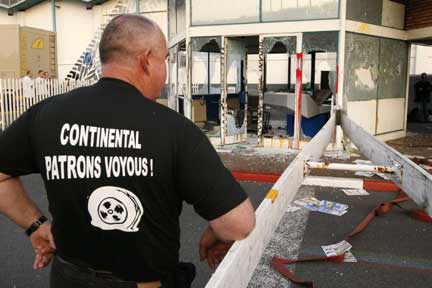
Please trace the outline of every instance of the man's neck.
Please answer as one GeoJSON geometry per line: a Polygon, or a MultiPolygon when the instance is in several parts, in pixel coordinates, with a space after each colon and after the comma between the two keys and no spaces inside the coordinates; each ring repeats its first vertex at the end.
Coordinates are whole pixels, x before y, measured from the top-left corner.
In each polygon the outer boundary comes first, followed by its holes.
{"type": "Polygon", "coordinates": [[[127,67],[121,65],[111,64],[104,64],[102,68],[101,78],[102,77],[113,78],[121,80],[126,82],[133,86],[141,92],[144,96],[148,98],[146,95],[145,85],[142,85],[141,81],[135,76],[136,74],[133,70],[127,67]]]}
{"type": "Polygon", "coordinates": [[[102,69],[101,77],[104,78],[113,78],[121,80],[126,82],[134,86],[136,86],[133,77],[131,77],[132,73],[131,70],[122,66],[110,64],[105,64],[103,68],[102,69]]]}

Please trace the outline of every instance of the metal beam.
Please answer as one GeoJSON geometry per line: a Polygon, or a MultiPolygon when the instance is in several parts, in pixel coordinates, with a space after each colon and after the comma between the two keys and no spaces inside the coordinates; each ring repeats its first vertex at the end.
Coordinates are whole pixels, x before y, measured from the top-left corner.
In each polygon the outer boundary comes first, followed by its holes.
{"type": "Polygon", "coordinates": [[[140,15],[140,0],[135,0],[136,4],[136,9],[135,13],[138,15],[140,15]]]}
{"type": "Polygon", "coordinates": [[[258,145],[261,145],[262,141],[263,119],[263,109],[264,87],[264,82],[265,84],[264,75],[264,59],[265,55],[264,50],[264,36],[260,34],[259,39],[258,70],[258,105],[257,114],[258,118],[257,123],[257,133],[258,145]]]}
{"type": "Polygon", "coordinates": [[[321,155],[328,145],[332,137],[335,124],[335,116],[333,115],[327,123],[320,131],[298,155],[280,177],[256,211],[256,227],[248,237],[244,240],[238,241],[234,244],[205,287],[207,288],[226,287],[246,288],[261,257],[274,232],[285,212],[287,205],[291,203],[298,190],[302,184],[305,177],[304,172],[304,165],[306,161],[319,159],[321,155]]]}
{"type": "Polygon", "coordinates": [[[297,58],[296,81],[295,92],[295,100],[294,123],[294,130],[293,149],[299,149],[300,140],[301,134],[301,120],[302,114],[301,116],[302,106],[302,88],[303,82],[302,84],[303,64],[302,66],[303,61],[302,42],[303,44],[302,34],[297,34],[297,46],[296,50],[297,58]]]}
{"type": "Polygon", "coordinates": [[[52,31],[55,32],[56,32],[57,25],[56,20],[57,16],[56,18],[56,0],[52,0],[51,2],[52,14],[52,31]]]}
{"type": "Polygon", "coordinates": [[[228,75],[227,58],[228,38],[223,36],[221,37],[220,58],[220,67],[221,87],[220,110],[220,129],[221,145],[225,145],[227,134],[227,95],[227,73],[228,75]]]}
{"type": "Polygon", "coordinates": [[[390,176],[395,183],[420,206],[426,209],[427,214],[432,215],[432,175],[428,173],[406,157],[394,149],[367,132],[344,114],[342,116],[342,127],[345,134],[350,138],[353,143],[360,151],[364,155],[374,163],[379,165],[394,166],[400,167],[400,172],[396,171],[396,173],[390,176]]]}
{"type": "Polygon", "coordinates": [[[310,169],[325,169],[330,170],[353,171],[362,171],[366,172],[387,173],[393,173],[398,170],[398,168],[389,166],[379,166],[359,164],[350,164],[338,163],[318,162],[305,162],[305,168],[309,170],[310,169]]]}

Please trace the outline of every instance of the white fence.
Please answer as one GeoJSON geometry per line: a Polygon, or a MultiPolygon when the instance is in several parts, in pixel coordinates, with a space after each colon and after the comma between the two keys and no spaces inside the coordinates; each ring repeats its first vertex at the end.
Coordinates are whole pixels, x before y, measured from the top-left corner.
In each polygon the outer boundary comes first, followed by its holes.
{"type": "Polygon", "coordinates": [[[43,79],[38,79],[34,80],[28,79],[0,79],[0,99],[1,127],[3,131],[6,128],[22,114],[33,105],[49,97],[68,92],[76,88],[86,86],[93,84],[93,81],[75,81],[71,80],[43,79]]]}

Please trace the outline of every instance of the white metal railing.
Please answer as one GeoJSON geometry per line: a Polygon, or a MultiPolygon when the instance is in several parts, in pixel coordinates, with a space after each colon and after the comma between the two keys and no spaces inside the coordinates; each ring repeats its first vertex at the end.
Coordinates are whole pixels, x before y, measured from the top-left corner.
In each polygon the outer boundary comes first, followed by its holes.
{"type": "Polygon", "coordinates": [[[3,130],[16,120],[18,117],[35,104],[43,100],[56,95],[68,92],[76,88],[91,85],[95,81],[91,80],[82,81],[78,80],[39,79],[33,80],[29,79],[0,79],[0,100],[1,128],[3,130]]]}

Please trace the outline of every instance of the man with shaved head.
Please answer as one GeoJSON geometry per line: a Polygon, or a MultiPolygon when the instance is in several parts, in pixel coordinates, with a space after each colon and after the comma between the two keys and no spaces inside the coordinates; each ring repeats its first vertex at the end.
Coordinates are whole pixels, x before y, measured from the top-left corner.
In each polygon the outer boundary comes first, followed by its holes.
{"type": "Polygon", "coordinates": [[[184,202],[193,205],[196,212],[210,223],[200,239],[199,253],[201,260],[206,259],[212,268],[221,261],[233,241],[245,238],[252,230],[255,224],[253,208],[246,194],[224,166],[206,137],[191,121],[154,101],[160,94],[166,79],[166,61],[168,50],[164,36],[159,27],[149,19],[135,15],[116,16],[107,26],[100,42],[100,57],[102,65],[102,77],[96,84],[47,99],[33,106],[0,135],[0,212],[22,227],[29,236],[36,253],[34,268],[40,269],[52,262],[50,284],[51,288],[105,287],[190,287],[194,272],[190,265],[179,263],[179,217],[184,202]],[[24,191],[18,176],[40,172],[46,188],[52,221],[52,226],[24,191]]]}

